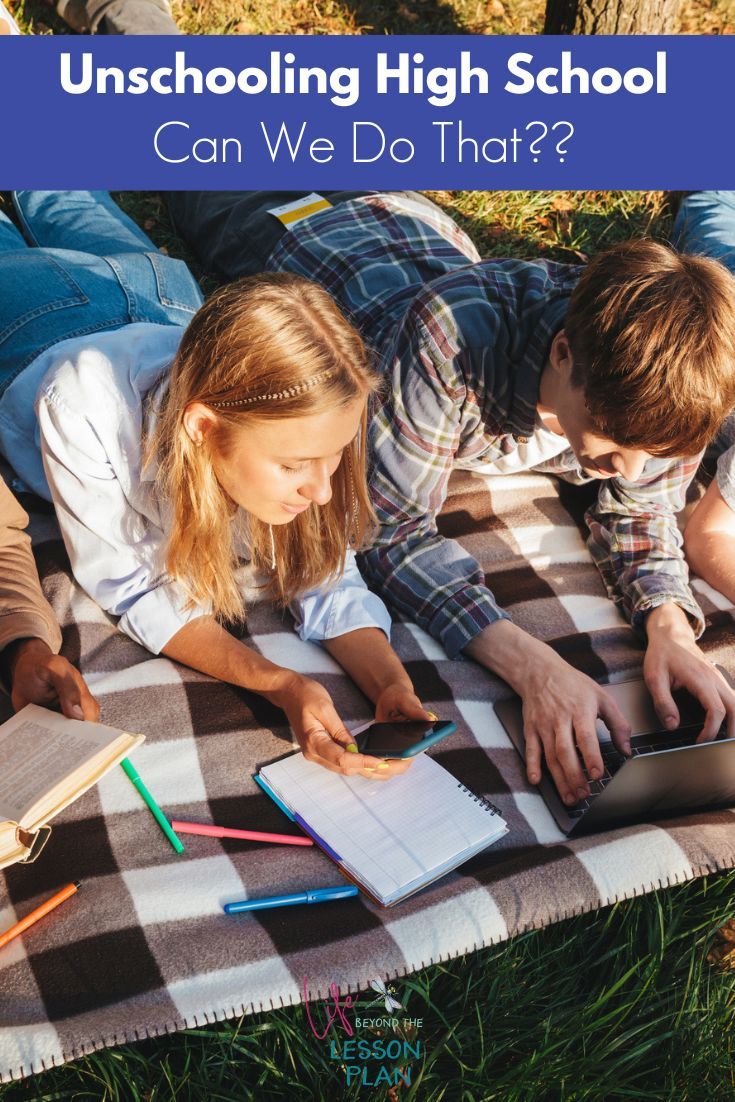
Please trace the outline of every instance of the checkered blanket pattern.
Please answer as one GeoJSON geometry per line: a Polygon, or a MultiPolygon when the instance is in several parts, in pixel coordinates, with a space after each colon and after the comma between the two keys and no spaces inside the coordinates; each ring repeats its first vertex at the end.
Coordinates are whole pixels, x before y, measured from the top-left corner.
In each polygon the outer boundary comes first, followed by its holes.
{"type": "MultiPolygon", "coordinates": [[[[321,908],[285,908],[232,918],[221,913],[226,900],[340,883],[340,874],[322,852],[187,836],[184,856],[175,855],[121,770],[116,770],[60,816],[40,861],[0,872],[0,930],[71,879],[83,881],[78,895],[0,953],[0,1079],[19,1078],[99,1048],[296,1002],[305,986],[311,999],[326,997],[332,981],[344,991],[364,988],[373,977],[394,977],[614,901],[735,865],[735,817],[730,810],[619,830],[570,842],[560,832],[532,788],[490,705],[508,690],[472,662],[450,662],[436,643],[409,623],[397,623],[393,639],[426,705],[459,725],[457,733],[433,753],[460,781],[498,805],[511,829],[500,842],[412,899],[383,912],[362,897],[321,908]]],[[[35,511],[34,540],[45,588],[64,628],[64,654],[80,664],[102,704],[102,720],[148,736],[133,758],[146,782],[170,817],[282,831],[291,827],[251,779],[254,769],[287,751],[292,743],[281,714],[261,699],[146,653],[122,634],[73,582],[52,515],[35,511]]],[[[486,480],[464,473],[457,476],[442,521],[444,532],[460,539],[482,561],[492,588],[519,625],[553,644],[567,659],[596,678],[619,678],[641,667],[641,647],[606,595],[583,543],[584,492],[538,474],[486,480]]],[[[249,642],[266,656],[324,681],[348,726],[369,719],[370,707],[321,647],[300,642],[285,618],[256,600],[248,619],[249,642]]],[[[709,656],[734,672],[732,610],[720,595],[701,585],[697,591],[709,620],[704,646],[709,656]]]]}

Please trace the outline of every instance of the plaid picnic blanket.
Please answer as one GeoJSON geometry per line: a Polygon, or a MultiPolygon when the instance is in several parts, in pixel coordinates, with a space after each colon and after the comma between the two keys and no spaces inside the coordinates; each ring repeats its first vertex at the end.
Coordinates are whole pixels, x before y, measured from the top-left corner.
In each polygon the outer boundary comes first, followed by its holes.
{"type": "MultiPolygon", "coordinates": [[[[724,811],[618,830],[569,842],[559,831],[525,774],[490,705],[509,690],[472,662],[450,662],[436,643],[409,623],[397,623],[393,639],[426,705],[459,725],[457,733],[432,753],[461,782],[498,805],[510,828],[504,839],[425,891],[387,911],[362,898],[317,908],[283,908],[230,918],[220,908],[226,900],[340,883],[340,873],[320,851],[187,837],[185,855],[176,856],[121,770],[116,770],[59,817],[46,850],[36,865],[12,867],[0,875],[0,930],[70,880],[82,880],[81,893],[0,953],[0,1079],[26,1076],[95,1049],[299,1001],[305,985],[310,999],[327,998],[330,982],[345,992],[365,988],[373,977],[391,978],[615,901],[735,865],[735,815],[724,811]]],[[[148,654],[124,636],[72,580],[52,514],[34,514],[35,545],[45,588],[64,628],[64,653],[83,669],[102,705],[103,721],[148,735],[133,760],[169,817],[281,831],[290,826],[251,778],[256,768],[290,749],[290,736],[280,713],[259,698],[148,654]]],[[[487,480],[461,473],[442,519],[443,531],[462,540],[488,571],[489,584],[520,626],[553,644],[567,659],[596,678],[619,678],[641,668],[642,648],[607,597],[584,545],[582,519],[586,493],[537,474],[487,480]]],[[[263,602],[254,602],[249,619],[249,643],[265,655],[324,681],[348,725],[368,720],[371,708],[321,647],[299,642],[288,621],[263,602]]],[[[720,595],[698,586],[709,627],[703,643],[708,655],[735,673],[732,610],[720,595]]]]}

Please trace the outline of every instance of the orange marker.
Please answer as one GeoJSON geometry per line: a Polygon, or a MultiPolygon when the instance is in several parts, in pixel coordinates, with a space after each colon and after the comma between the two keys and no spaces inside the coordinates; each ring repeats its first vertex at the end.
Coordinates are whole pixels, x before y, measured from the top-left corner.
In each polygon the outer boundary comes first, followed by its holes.
{"type": "Polygon", "coordinates": [[[66,900],[76,893],[80,886],[79,881],[66,886],[45,902],[40,905],[6,931],[0,935],[0,949],[66,900]]]}

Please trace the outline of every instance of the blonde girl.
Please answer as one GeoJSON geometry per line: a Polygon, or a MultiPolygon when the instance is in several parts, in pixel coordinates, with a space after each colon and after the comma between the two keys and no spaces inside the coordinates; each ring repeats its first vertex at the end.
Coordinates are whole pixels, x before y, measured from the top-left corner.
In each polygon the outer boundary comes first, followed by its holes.
{"type": "Polygon", "coordinates": [[[244,280],[218,291],[205,305],[185,265],[162,255],[104,193],[22,193],[13,196],[23,227],[36,248],[29,248],[9,221],[0,221],[0,446],[27,487],[53,500],[75,577],[91,596],[119,620],[120,629],[151,651],[260,694],[283,710],[306,756],[333,770],[387,778],[406,766],[359,755],[324,686],[259,654],[228,629],[247,620],[239,563],[248,559],[261,577],[263,594],[292,611],[300,638],[321,643],[374,703],[377,718],[427,718],[405,670],[389,644],[389,617],[380,599],[368,591],[355,565],[354,550],[370,531],[372,516],[365,481],[365,419],[368,399],[377,385],[360,338],[324,290],[297,276],[273,275],[244,280]]]}

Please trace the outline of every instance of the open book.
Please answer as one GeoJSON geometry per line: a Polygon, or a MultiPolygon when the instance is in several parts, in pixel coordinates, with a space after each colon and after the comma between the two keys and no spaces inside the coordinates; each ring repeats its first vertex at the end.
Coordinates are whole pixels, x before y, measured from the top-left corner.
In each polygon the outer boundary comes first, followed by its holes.
{"type": "Polygon", "coordinates": [[[508,830],[505,822],[491,804],[472,793],[425,753],[416,758],[408,771],[383,782],[333,773],[307,760],[299,753],[262,768],[255,780],[295,822],[338,864],[345,875],[365,891],[376,903],[386,907],[402,900],[452,870],[500,838],[508,830]]]}
{"type": "Polygon", "coordinates": [[[76,799],[142,742],[145,736],[128,733],[96,723],[73,720],[30,703],[0,727],[0,868],[18,861],[34,860],[49,834],[48,821],[76,799]]]}

